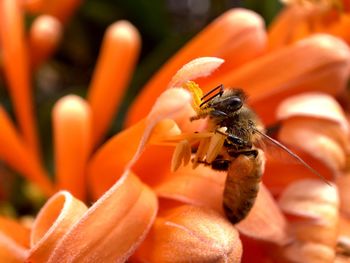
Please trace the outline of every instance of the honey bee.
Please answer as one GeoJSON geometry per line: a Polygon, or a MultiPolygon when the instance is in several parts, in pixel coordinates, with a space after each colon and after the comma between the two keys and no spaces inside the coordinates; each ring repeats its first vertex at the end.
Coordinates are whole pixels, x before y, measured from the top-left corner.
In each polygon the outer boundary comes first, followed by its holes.
{"type": "Polygon", "coordinates": [[[277,141],[265,134],[261,122],[255,112],[246,105],[246,97],[243,91],[239,89],[225,89],[222,84],[203,95],[202,91],[195,82],[189,81],[184,86],[192,93],[193,101],[193,107],[197,114],[189,119],[193,121],[204,118],[208,118],[208,126],[206,131],[192,134],[186,139],[181,141],[177,146],[173,156],[172,169],[176,170],[181,164],[183,160],[185,164],[190,161],[191,149],[193,154],[192,161],[194,168],[201,164],[208,166],[215,170],[228,172],[227,173],[223,196],[223,208],[228,218],[233,224],[237,223],[246,217],[253,205],[257,196],[264,167],[264,141],[278,147],[287,153],[314,173],[320,176],[317,172],[289,149],[277,141]],[[200,141],[197,145],[193,145],[194,138],[200,141]]]}

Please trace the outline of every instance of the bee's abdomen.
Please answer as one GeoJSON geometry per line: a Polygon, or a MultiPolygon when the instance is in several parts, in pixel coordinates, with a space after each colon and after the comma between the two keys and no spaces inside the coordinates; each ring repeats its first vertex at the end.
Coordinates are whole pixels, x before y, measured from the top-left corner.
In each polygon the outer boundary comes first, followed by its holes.
{"type": "Polygon", "coordinates": [[[225,186],[223,200],[223,207],[227,217],[233,224],[237,223],[246,217],[254,203],[259,190],[259,185],[263,171],[263,157],[261,152],[256,156],[258,157],[242,155],[238,156],[231,164],[228,170],[225,186]]]}

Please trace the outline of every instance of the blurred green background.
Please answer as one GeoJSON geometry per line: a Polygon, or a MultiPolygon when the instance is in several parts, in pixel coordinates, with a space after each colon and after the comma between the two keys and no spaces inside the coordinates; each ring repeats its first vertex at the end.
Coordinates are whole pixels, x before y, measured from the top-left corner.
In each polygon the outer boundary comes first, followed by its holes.
{"type": "MultiPolygon", "coordinates": [[[[109,132],[109,137],[121,129],[126,109],[139,90],[156,70],[191,38],[215,18],[230,8],[243,7],[253,10],[262,15],[268,24],[282,6],[278,0],[173,0],[131,0],[127,1],[117,0],[85,0],[75,14],[65,26],[63,39],[56,53],[36,71],[33,80],[36,109],[42,148],[47,167],[52,175],[53,167],[51,121],[51,110],[55,101],[67,94],[72,93],[85,96],[92,74],[104,33],[107,27],[114,22],[123,19],[129,20],[140,32],[142,40],[142,48],[138,64],[121,107],[109,132]]],[[[30,200],[34,192],[19,176],[12,176],[13,172],[9,170],[0,163],[0,171],[4,171],[10,175],[0,177],[0,184],[4,190],[0,192],[0,201],[10,199],[18,214],[26,214],[34,212],[40,207],[41,202],[30,200]]],[[[11,105],[2,73],[0,73],[0,103],[5,106],[8,111],[12,113],[11,105]]],[[[27,27],[33,21],[33,17],[26,17],[27,27]]],[[[7,207],[9,203],[3,203],[2,207],[7,207]]]]}

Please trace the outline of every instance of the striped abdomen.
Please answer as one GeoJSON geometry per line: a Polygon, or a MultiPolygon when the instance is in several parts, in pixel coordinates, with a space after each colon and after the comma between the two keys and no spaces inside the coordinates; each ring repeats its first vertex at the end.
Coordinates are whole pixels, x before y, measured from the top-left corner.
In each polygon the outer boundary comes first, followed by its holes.
{"type": "Polygon", "coordinates": [[[251,209],[254,203],[259,190],[259,185],[263,171],[263,154],[260,150],[257,157],[244,155],[244,154],[239,155],[236,159],[232,161],[228,168],[228,172],[225,184],[223,199],[223,207],[227,217],[234,224],[245,218],[251,209]]]}

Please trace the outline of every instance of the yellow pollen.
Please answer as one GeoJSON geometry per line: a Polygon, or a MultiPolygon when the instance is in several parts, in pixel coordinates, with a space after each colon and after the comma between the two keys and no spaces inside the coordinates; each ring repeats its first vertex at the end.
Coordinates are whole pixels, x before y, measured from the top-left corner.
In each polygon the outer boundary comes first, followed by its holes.
{"type": "Polygon", "coordinates": [[[198,113],[201,111],[200,106],[200,105],[202,102],[201,98],[203,97],[203,93],[201,89],[198,84],[192,81],[188,81],[183,85],[185,89],[189,90],[191,92],[193,100],[193,107],[197,114],[198,113]]]}
{"type": "Polygon", "coordinates": [[[192,81],[187,81],[184,85],[183,83],[183,88],[184,88],[190,91],[192,95],[193,103],[192,101],[192,106],[195,111],[197,114],[197,116],[195,116],[191,117],[191,121],[206,117],[213,109],[211,108],[205,107],[201,107],[202,102],[203,92],[201,88],[200,88],[198,84],[192,81]]]}

